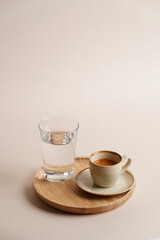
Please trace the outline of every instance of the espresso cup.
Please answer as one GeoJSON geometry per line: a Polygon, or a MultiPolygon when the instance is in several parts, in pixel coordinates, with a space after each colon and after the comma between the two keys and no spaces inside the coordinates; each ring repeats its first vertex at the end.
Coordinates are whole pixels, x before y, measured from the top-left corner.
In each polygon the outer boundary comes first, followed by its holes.
{"type": "Polygon", "coordinates": [[[89,159],[90,165],[90,171],[93,181],[97,186],[102,187],[111,187],[115,185],[118,179],[122,173],[126,171],[126,170],[129,166],[131,162],[131,158],[129,156],[125,155],[121,156],[121,155],[115,152],[111,151],[98,151],[90,155],[89,159]]]}

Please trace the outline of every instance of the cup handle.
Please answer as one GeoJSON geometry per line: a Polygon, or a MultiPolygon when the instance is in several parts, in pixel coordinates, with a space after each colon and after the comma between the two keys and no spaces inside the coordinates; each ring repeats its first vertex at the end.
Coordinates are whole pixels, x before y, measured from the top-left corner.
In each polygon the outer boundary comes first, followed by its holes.
{"type": "Polygon", "coordinates": [[[127,156],[128,155],[123,155],[122,158],[122,163],[126,162],[123,166],[121,172],[121,173],[125,172],[127,168],[128,168],[131,163],[131,157],[127,156]]]}

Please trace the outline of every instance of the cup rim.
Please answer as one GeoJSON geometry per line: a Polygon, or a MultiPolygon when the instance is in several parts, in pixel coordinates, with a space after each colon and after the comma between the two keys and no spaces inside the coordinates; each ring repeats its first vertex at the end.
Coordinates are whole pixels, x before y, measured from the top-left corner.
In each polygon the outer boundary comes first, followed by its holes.
{"type": "Polygon", "coordinates": [[[122,160],[122,156],[118,153],[114,151],[108,150],[99,150],[101,151],[97,151],[93,153],[89,156],[89,160],[93,165],[105,168],[110,167],[112,167],[119,164],[122,160]],[[92,157],[97,154],[100,153],[106,153],[104,152],[109,153],[110,153],[118,155],[120,157],[120,161],[119,162],[114,164],[115,165],[110,166],[106,166],[100,165],[95,164],[92,160],[91,162],[91,157],[92,157]]]}
{"type": "Polygon", "coordinates": [[[44,121],[55,118],[66,118],[72,120],[74,120],[76,122],[77,126],[76,128],[75,128],[71,131],[68,132],[72,133],[78,130],[79,128],[79,122],[75,119],[71,117],[63,116],[51,116],[49,117],[44,118],[39,121],[38,126],[39,130],[45,133],[51,133],[49,131],[43,130],[40,126],[40,124],[44,121]]]}

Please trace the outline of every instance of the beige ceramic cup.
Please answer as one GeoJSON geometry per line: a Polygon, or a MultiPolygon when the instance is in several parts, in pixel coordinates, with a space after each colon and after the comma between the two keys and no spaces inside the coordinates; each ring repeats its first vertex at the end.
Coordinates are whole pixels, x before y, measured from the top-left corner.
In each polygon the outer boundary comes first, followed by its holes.
{"type": "Polygon", "coordinates": [[[115,152],[109,151],[98,151],[90,155],[89,159],[90,165],[90,172],[93,180],[96,185],[100,187],[111,187],[115,185],[121,173],[122,174],[128,168],[131,162],[131,158],[130,157],[125,155],[123,156],[115,152]],[[115,164],[114,165],[104,166],[96,164],[94,162],[101,159],[108,159],[114,161],[115,164]]]}

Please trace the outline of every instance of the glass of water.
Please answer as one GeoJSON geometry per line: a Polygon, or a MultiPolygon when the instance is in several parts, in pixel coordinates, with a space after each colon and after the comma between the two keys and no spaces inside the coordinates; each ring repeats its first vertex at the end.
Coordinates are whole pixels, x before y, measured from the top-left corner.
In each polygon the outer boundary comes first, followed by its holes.
{"type": "Polygon", "coordinates": [[[44,175],[47,180],[50,181],[56,182],[68,180],[73,176],[74,167],[75,153],[75,149],[78,127],[79,129],[79,123],[75,120],[71,118],[67,117],[55,116],[57,117],[52,117],[43,119],[38,125],[40,132],[42,147],[43,161],[44,175]]]}

